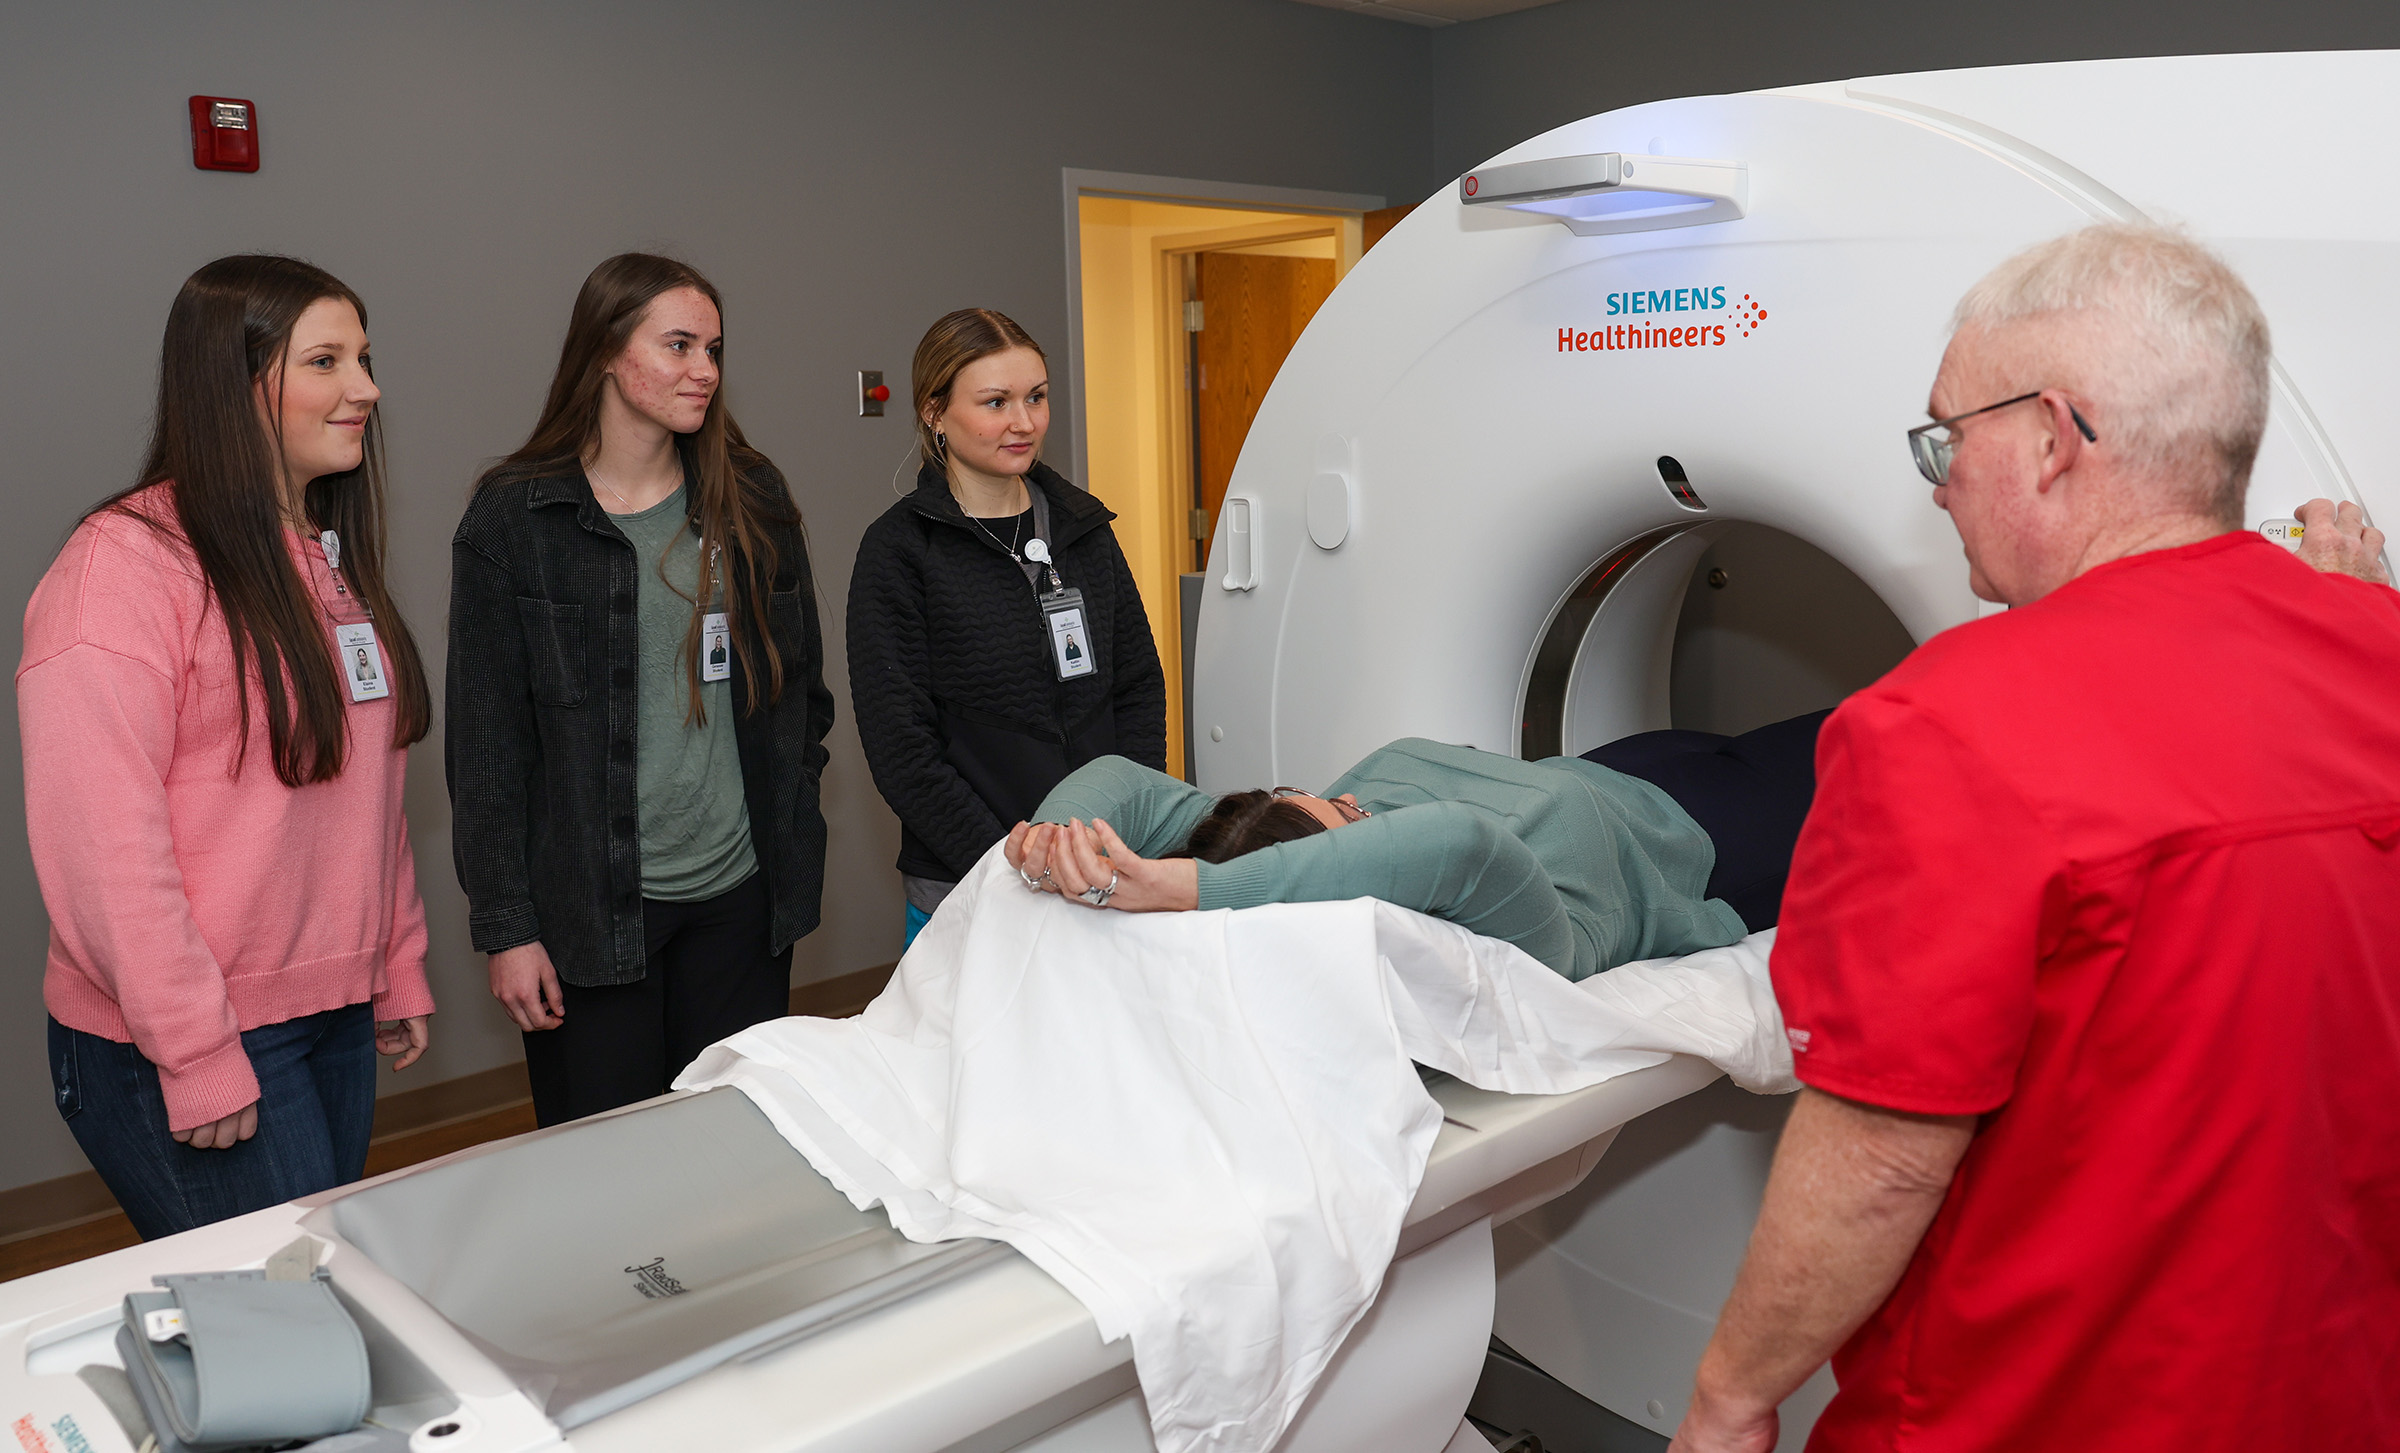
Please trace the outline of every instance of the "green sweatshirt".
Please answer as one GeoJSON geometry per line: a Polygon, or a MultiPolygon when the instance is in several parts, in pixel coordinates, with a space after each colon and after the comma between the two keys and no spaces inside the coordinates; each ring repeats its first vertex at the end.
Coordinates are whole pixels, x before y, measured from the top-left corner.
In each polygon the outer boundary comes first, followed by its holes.
{"type": "MultiPolygon", "coordinates": [[[[1351,792],[1373,817],[1218,864],[1198,863],[1199,907],[1209,909],[1374,897],[1513,943],[1573,981],[1633,960],[1692,952],[1738,941],[1746,930],[1731,906],[1702,896],[1715,856],[1709,837],[1664,792],[1647,782],[1571,757],[1532,762],[1419,739],[1403,739],[1373,753],[1324,790],[1328,798],[1351,792]]],[[[1044,801],[1034,821],[1105,818],[1135,852],[1147,858],[1178,852],[1217,799],[1178,780],[1112,755],[1072,772],[1044,801]]]]}

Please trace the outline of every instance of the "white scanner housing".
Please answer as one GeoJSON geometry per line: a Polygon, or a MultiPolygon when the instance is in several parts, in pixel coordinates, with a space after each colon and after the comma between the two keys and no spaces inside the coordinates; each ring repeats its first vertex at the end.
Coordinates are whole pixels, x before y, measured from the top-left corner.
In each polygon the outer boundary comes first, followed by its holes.
{"type": "Polygon", "coordinates": [[[1521,144],[1425,202],[1364,258],[1317,313],[1263,403],[1230,483],[1203,590],[1194,691],[1195,757],[1201,786],[1322,785],[1377,745],[1410,734],[1502,751],[1579,752],[1626,733],[1669,726],[1665,648],[1704,530],[1723,521],[1762,523],[1818,546],[1863,580],[1919,640],[1976,614],[1957,539],[1907,455],[1959,296],[1986,271],[2024,246],[2098,220],[2150,219],[2183,225],[2231,260],[2265,305],[2277,346],[2272,417],[2249,499],[2250,524],[2283,517],[2316,495],[2377,507],[2396,487],[2381,425],[2391,403],[2400,197],[2381,182],[2385,150],[2400,131],[2400,58],[2386,52],[2091,62],[1905,76],[1643,105],[1582,120],[1521,144]],[[1591,347],[1594,330],[1705,328],[1703,346],[1591,347]],[[1583,602],[1573,598],[1600,568],[1637,546],[1583,602]],[[1662,457],[1689,479],[1684,499],[1661,478],[1662,457]]]}

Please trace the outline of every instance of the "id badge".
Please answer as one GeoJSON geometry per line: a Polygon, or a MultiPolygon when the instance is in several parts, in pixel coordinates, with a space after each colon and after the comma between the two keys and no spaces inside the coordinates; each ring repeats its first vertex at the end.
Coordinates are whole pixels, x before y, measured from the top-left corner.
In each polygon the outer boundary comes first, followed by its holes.
{"type": "Polygon", "coordinates": [[[722,612],[705,613],[702,620],[701,653],[701,681],[706,682],[724,681],[730,678],[730,649],[728,615],[722,612]]]}
{"type": "Polygon", "coordinates": [[[387,698],[390,694],[390,686],[372,623],[361,622],[336,625],[337,659],[347,681],[350,699],[354,703],[387,698]]]}
{"type": "Polygon", "coordinates": [[[1057,678],[1066,681],[1093,674],[1096,669],[1090,632],[1085,620],[1082,595],[1078,589],[1068,588],[1041,597],[1039,601],[1053,654],[1057,678]]]}

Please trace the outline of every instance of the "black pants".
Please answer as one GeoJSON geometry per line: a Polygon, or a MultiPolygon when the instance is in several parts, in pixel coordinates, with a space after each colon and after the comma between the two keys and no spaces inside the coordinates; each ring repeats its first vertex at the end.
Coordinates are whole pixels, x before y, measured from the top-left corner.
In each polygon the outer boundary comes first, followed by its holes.
{"type": "Polygon", "coordinates": [[[1676,801],[1712,839],[1717,857],[1705,893],[1732,906],[1751,932],[1775,924],[1796,840],[1814,795],[1814,744],[1830,709],[1783,721],[1735,737],[1687,730],[1656,731],[1628,737],[1585,753],[1584,759],[1655,784],[1676,801]]]}
{"type": "Polygon", "coordinates": [[[769,953],[769,907],[764,874],[754,873],[739,886],[713,898],[684,904],[645,900],[646,965],[643,979],[629,984],[586,987],[562,984],[566,1020],[559,1028],[523,1035],[538,1124],[546,1127],[659,1095],[705,1046],[750,1026],[789,1014],[790,945],[769,953]]]}

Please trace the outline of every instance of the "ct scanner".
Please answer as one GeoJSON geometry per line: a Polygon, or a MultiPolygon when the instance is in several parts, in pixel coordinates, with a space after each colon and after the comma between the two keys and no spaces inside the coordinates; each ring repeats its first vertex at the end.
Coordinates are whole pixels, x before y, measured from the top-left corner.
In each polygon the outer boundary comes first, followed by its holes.
{"type": "MultiPolygon", "coordinates": [[[[2261,299],[2276,336],[2273,412],[2248,499],[2248,524],[2269,525],[2318,495],[2373,508],[2395,492],[2394,453],[2379,441],[2400,376],[2391,359],[2400,194],[2371,180],[2400,128],[2400,54],[2340,53],[2094,62],[1900,76],[1635,106],[1562,127],[1502,153],[1414,211],[1345,278],[1298,343],[1263,403],[1229,485],[1204,589],[1193,690],[1197,780],[1205,788],[1328,781],[1375,746],[1407,734],[1533,756],[1579,753],[1623,735],[1675,725],[1741,730],[1834,700],[1717,701],[1719,721],[1673,721],[1677,627],[1698,562],[1727,536],[1815,547],[1849,570],[1918,640],[1977,615],[1956,537],[1906,455],[1959,296],[1987,270],[2024,246],[2099,220],[2179,223],[2226,255],[2261,299]]],[[[1669,1433],[1753,1220],[1781,1111],[1721,1086],[1633,1125],[1589,1184],[1500,1231],[1497,1336],[1535,1365],[1621,1416],[1669,1433]]],[[[1833,1388],[1824,1372],[1787,1407],[1785,1447],[1793,1447],[1833,1388]]],[[[1872,612],[1819,629],[1872,634],[1872,612]]]]}
{"type": "MultiPolygon", "coordinates": [[[[1506,152],[1419,208],[1346,278],[1300,340],[1258,415],[1218,520],[1199,625],[1194,715],[1201,786],[1324,782],[1374,746],[1410,733],[1536,756],[1671,723],[1679,629],[1695,569],[1723,549],[1822,551],[1917,639],[1975,615],[1956,542],[1904,452],[1960,292],[2011,251],[2100,217],[2176,219],[2228,255],[2265,302],[2279,344],[2272,423],[2249,501],[2257,525],[2316,495],[2374,505],[2395,487],[2374,425],[2391,393],[2400,207],[2373,180],[2400,119],[2400,56],[2314,54],[2090,63],[1897,77],[1637,106],[1566,126],[1506,152]]],[[[1150,1446],[1124,1345],[1100,1343],[1081,1305],[1013,1252],[911,1246],[837,1197],[730,1091],[637,1106],[0,1286],[0,1417],[27,1448],[124,1448],[99,1393],[121,1298],[159,1273],[258,1266],[300,1238],[365,1329],[386,1446],[495,1453],[557,1447],[1088,1453],[1150,1446]]],[[[1435,1083],[1448,1117],[1384,1293],[1281,1448],[1423,1453],[1481,1444],[1461,1420],[1492,1332],[1553,1376],[1632,1421],[1669,1431],[1748,1230],[1780,1113],[1682,1058],[1567,1097],[1511,1097],[1435,1083]]],[[[1791,1405],[1785,1447],[1796,1447],[1827,1388],[1815,1385],[1791,1405]]],[[[1829,702],[1725,699],[1717,711],[1771,716],[1829,702]]],[[[1823,622],[1830,654],[1878,621],[1823,622]]]]}

